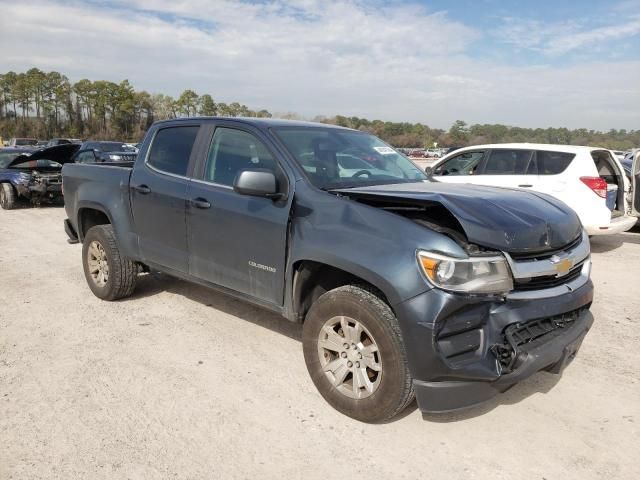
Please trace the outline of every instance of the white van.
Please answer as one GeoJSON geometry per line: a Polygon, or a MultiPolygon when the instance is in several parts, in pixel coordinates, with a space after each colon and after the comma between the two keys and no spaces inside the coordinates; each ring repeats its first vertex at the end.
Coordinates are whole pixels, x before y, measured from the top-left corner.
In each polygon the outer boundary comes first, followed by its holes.
{"type": "Polygon", "coordinates": [[[589,235],[603,235],[623,232],[633,227],[640,213],[640,195],[633,195],[637,189],[633,185],[640,182],[638,172],[640,160],[636,157],[632,170],[636,174],[631,176],[631,181],[626,177],[621,164],[610,150],[589,147],[543,144],[515,143],[471,146],[459,149],[444,157],[427,170],[434,180],[450,183],[469,183],[479,185],[526,189],[551,195],[561,200],[575,210],[589,235]]]}

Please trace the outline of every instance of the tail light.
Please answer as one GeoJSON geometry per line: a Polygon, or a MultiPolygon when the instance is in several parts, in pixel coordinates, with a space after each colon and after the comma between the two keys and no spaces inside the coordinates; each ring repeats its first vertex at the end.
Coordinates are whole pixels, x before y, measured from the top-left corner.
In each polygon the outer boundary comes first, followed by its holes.
{"type": "Polygon", "coordinates": [[[596,194],[600,197],[606,198],[607,194],[607,182],[600,177],[580,177],[580,180],[587,186],[596,194]]]}

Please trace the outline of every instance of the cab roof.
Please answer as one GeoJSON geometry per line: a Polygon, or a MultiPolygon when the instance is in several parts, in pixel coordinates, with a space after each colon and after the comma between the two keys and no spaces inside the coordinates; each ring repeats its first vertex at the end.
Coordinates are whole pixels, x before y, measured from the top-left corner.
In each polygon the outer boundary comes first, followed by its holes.
{"type": "Polygon", "coordinates": [[[295,120],[267,118],[247,117],[221,117],[201,116],[199,117],[188,117],[164,120],[156,122],[156,124],[189,122],[198,121],[211,121],[220,120],[237,122],[255,126],[259,128],[288,127],[316,127],[337,129],[346,130],[353,130],[348,128],[324,123],[295,120]]]}

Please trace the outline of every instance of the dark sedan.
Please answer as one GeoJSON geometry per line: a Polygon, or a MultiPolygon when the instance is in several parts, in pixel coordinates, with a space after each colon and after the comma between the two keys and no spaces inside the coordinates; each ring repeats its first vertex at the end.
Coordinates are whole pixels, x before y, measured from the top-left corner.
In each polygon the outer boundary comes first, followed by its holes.
{"type": "Polygon", "coordinates": [[[86,141],[80,147],[73,159],[73,163],[110,163],[131,162],[135,160],[137,153],[137,148],[123,142],[109,141],[86,141]]]}
{"type": "Polygon", "coordinates": [[[10,148],[0,149],[0,207],[6,210],[14,209],[19,199],[23,198],[29,200],[34,205],[39,205],[44,202],[52,203],[62,198],[62,180],[61,173],[62,165],[70,161],[73,155],[80,146],[76,144],[68,144],[36,150],[21,148],[10,148]]]}

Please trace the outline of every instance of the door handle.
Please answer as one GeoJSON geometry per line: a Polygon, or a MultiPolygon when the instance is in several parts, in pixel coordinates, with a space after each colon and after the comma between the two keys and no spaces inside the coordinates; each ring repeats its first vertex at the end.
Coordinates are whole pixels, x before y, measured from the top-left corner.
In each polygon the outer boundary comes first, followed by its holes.
{"type": "Polygon", "coordinates": [[[530,188],[534,186],[531,184],[520,184],[522,185],[518,185],[518,187],[523,188],[530,188]]]}
{"type": "Polygon", "coordinates": [[[135,191],[136,191],[141,194],[148,194],[152,191],[151,190],[147,185],[139,185],[133,187],[135,191]]]}
{"type": "Polygon", "coordinates": [[[194,199],[189,203],[196,208],[203,209],[208,209],[211,207],[211,203],[206,200],[206,199],[202,198],[198,198],[194,199]]]}

